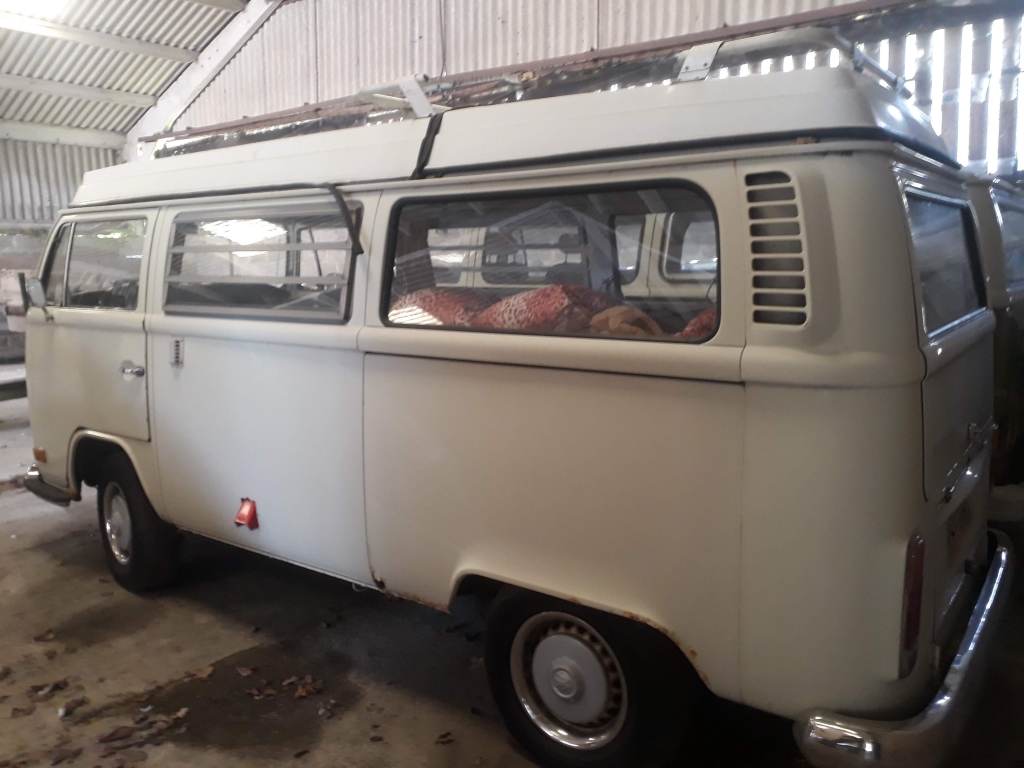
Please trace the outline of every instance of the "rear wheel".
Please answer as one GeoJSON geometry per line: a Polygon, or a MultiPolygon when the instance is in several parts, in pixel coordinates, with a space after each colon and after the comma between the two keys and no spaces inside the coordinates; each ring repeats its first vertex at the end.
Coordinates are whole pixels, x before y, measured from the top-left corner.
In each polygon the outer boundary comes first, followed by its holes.
{"type": "Polygon", "coordinates": [[[97,487],[97,501],[100,532],[108,566],[115,579],[123,586],[132,591],[141,592],[165,586],[173,582],[176,572],[179,538],[177,529],[159,518],[149,502],[130,460],[122,453],[114,453],[105,459],[101,467],[97,487]]]}
{"type": "Polygon", "coordinates": [[[644,625],[534,593],[509,589],[495,600],[488,614],[487,667],[494,696],[507,727],[540,764],[554,768],[632,768],[673,764],[687,741],[693,699],[699,688],[692,670],[676,647],[660,633],[644,625]]]}

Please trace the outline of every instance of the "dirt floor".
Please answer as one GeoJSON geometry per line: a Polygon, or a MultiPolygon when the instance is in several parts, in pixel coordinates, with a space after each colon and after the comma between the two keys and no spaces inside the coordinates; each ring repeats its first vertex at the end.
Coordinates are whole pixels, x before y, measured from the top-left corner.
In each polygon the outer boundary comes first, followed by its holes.
{"type": "MultiPolygon", "coordinates": [[[[130,595],[111,581],[103,564],[92,495],[66,510],[41,502],[15,487],[0,493],[0,765],[177,766],[228,768],[269,764],[339,768],[514,768],[533,765],[507,737],[490,698],[482,665],[481,626],[470,601],[461,602],[450,616],[296,568],[199,539],[187,541],[183,582],[171,592],[145,597],[130,595]]],[[[982,705],[952,766],[1024,767],[1024,594],[1019,571],[1016,598],[1004,622],[994,667],[987,680],[982,705]]],[[[688,766],[779,768],[806,765],[793,747],[789,722],[708,696],[688,766]]],[[[26,450],[24,401],[0,402],[0,446],[0,453],[26,450]]],[[[15,467],[24,460],[20,455],[0,455],[0,460],[15,467]]],[[[1015,537],[1024,552],[1024,535],[1015,537]]]]}

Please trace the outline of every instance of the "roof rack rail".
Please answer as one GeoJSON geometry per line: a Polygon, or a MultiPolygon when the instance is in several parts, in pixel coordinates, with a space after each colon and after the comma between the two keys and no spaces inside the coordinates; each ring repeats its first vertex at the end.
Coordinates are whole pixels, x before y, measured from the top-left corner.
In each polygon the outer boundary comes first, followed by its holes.
{"type": "Polygon", "coordinates": [[[425,118],[448,110],[622,88],[702,80],[715,70],[828,50],[837,52],[856,70],[869,73],[901,96],[910,96],[903,79],[889,71],[830,28],[803,27],[697,45],[674,45],[625,54],[595,52],[592,57],[574,62],[534,62],[501,69],[467,73],[436,80],[420,75],[365,89],[352,96],[284,112],[167,135],[148,137],[141,141],[156,143],[153,157],[163,157],[398,120],[425,118]]]}

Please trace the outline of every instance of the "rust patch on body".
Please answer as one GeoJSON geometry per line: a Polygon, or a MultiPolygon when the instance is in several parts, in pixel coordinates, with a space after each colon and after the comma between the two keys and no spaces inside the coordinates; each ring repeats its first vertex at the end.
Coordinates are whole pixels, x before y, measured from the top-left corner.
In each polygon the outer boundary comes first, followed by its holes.
{"type": "Polygon", "coordinates": [[[435,603],[427,600],[414,594],[391,590],[383,589],[384,593],[391,596],[399,599],[411,601],[430,608],[442,613],[450,613],[450,608],[446,605],[435,603]]]}
{"type": "Polygon", "coordinates": [[[655,630],[669,638],[684,654],[688,659],[690,664],[706,687],[709,687],[709,681],[706,673],[699,668],[696,663],[697,655],[696,650],[686,647],[675,633],[668,629],[644,617],[629,611],[620,612],[621,616],[627,619],[641,623],[655,630]]]}

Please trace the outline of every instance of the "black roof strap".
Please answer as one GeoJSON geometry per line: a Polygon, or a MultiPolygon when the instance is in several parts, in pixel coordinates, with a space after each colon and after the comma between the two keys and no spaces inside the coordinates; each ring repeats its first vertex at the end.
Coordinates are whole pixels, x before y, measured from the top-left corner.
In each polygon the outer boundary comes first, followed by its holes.
{"type": "Polygon", "coordinates": [[[421,144],[417,160],[416,166],[410,178],[415,180],[424,178],[425,169],[430,160],[431,154],[435,139],[440,129],[443,113],[435,113],[430,116],[424,137],[421,144]]]}
{"type": "Polygon", "coordinates": [[[335,200],[339,208],[352,243],[352,247],[351,254],[353,258],[358,256],[364,253],[360,240],[357,223],[353,217],[349,207],[338,188],[332,184],[324,185],[324,187],[332,196],[335,200]]]}

